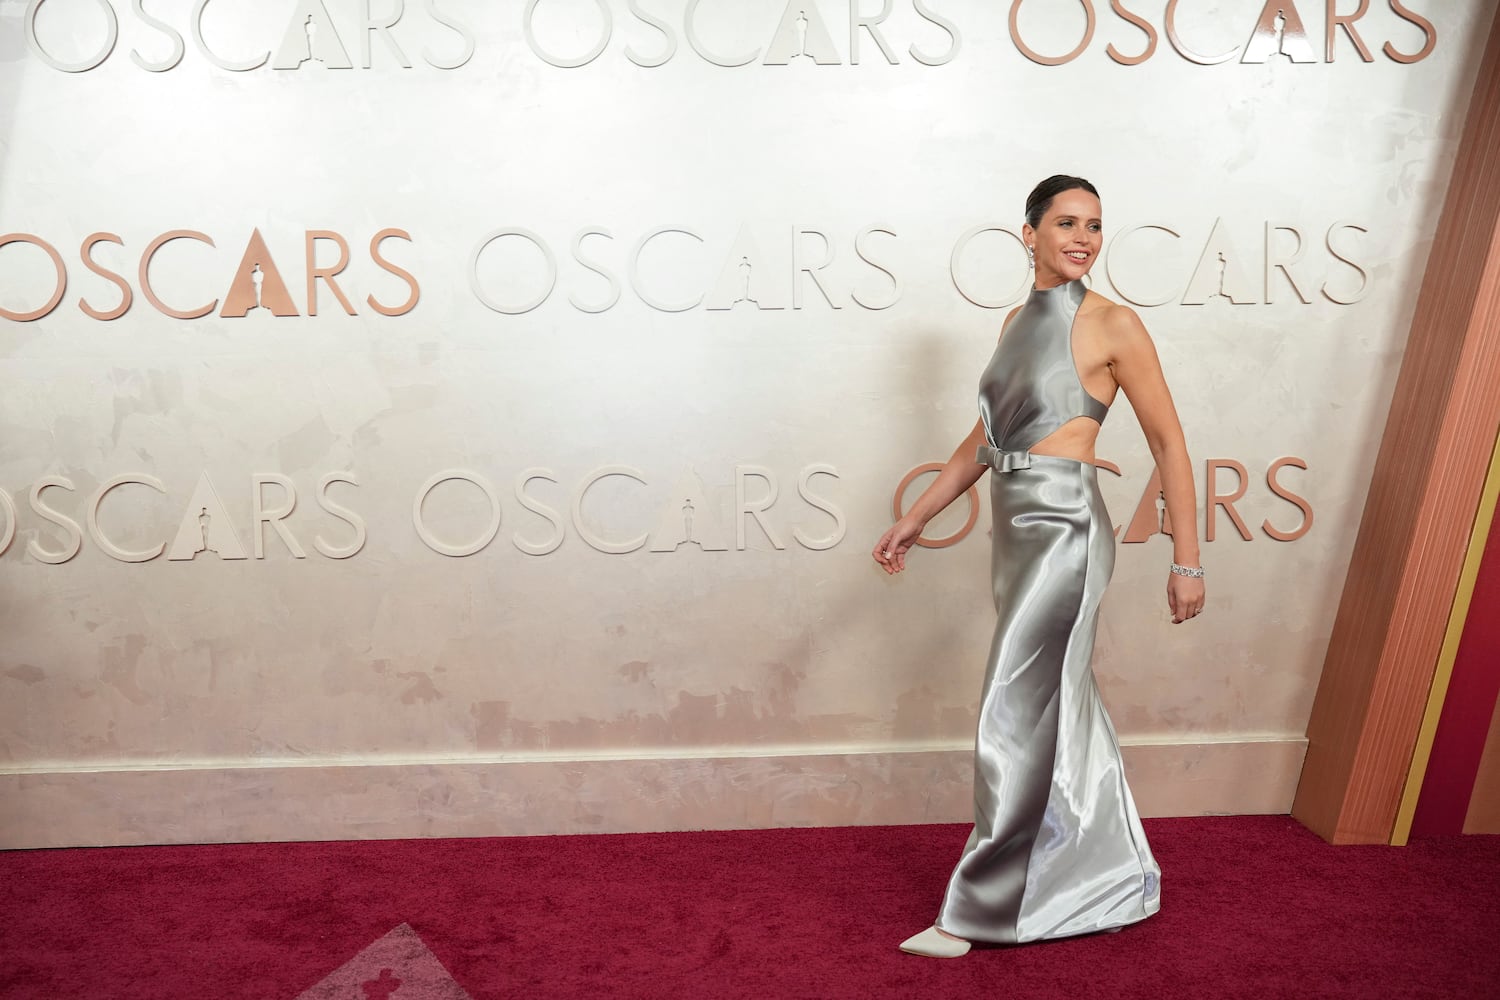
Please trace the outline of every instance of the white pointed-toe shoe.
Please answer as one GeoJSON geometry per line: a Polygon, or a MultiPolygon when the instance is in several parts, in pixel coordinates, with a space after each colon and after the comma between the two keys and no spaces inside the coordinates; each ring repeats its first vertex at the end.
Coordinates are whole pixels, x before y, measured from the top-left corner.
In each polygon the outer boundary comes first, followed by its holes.
{"type": "Polygon", "coordinates": [[[912,954],[936,958],[957,958],[966,954],[971,946],[969,941],[950,937],[943,934],[935,927],[930,927],[903,941],[899,946],[901,951],[912,954]]]}

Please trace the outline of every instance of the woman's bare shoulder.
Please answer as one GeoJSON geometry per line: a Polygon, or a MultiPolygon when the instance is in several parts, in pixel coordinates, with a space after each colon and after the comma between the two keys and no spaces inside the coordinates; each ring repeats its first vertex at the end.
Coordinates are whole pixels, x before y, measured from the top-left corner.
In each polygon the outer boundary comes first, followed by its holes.
{"type": "Polygon", "coordinates": [[[1080,315],[1116,308],[1122,308],[1122,306],[1114,300],[1090,287],[1086,292],[1079,308],[1080,315]]]}
{"type": "Polygon", "coordinates": [[[1090,290],[1080,306],[1079,316],[1102,333],[1111,336],[1137,336],[1146,334],[1145,326],[1135,309],[1129,305],[1117,302],[1100,293],[1090,290]]]}

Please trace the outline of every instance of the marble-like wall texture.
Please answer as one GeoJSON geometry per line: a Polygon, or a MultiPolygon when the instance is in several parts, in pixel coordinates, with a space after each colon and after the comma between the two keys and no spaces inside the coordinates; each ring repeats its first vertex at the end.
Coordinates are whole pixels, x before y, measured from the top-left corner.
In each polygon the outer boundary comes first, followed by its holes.
{"type": "MultiPolygon", "coordinates": [[[[953,545],[916,552],[906,575],[888,579],[869,558],[903,476],[947,455],[975,420],[975,380],[1027,278],[1016,234],[1030,186],[1053,171],[1089,176],[1104,194],[1106,246],[1093,287],[1137,306],[1157,341],[1197,468],[1211,605],[1202,621],[1172,627],[1162,597],[1171,544],[1157,529],[1149,452],[1123,398],[1101,437],[1106,498],[1123,537],[1094,663],[1146,814],[1283,811],[1291,802],[1313,695],[1488,18],[1489,0],[1349,3],[985,3],[954,0],[271,0],[0,0],[0,402],[0,846],[552,832],[963,820],[973,720],[991,626],[987,513],[953,545]]],[[[969,508],[961,500],[930,533],[962,534],[969,508]]]]}

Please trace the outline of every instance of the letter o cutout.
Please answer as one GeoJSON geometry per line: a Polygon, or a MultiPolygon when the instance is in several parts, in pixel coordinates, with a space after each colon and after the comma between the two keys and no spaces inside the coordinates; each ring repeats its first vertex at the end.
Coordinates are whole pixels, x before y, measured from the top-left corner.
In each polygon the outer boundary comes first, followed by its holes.
{"type": "MultiPolygon", "coordinates": [[[[916,540],[917,545],[927,548],[944,548],[955,544],[967,536],[976,525],[979,511],[979,499],[977,489],[972,486],[966,491],[965,496],[969,503],[969,513],[964,526],[952,535],[938,539],[930,539],[920,536],[916,540]]],[[[928,472],[940,472],[944,467],[943,463],[931,462],[916,467],[905,475],[897,487],[893,499],[893,514],[897,520],[904,516],[903,504],[905,492],[917,477],[928,472]]]]}
{"type": "Polygon", "coordinates": [[[45,63],[55,69],[70,73],[86,72],[100,65],[109,57],[118,40],[118,21],[112,5],[106,0],[97,0],[98,5],[104,10],[108,23],[106,40],[100,51],[90,58],[81,63],[62,63],[44,50],[36,36],[35,27],[36,15],[46,0],[36,0],[27,7],[24,22],[25,36],[30,47],[45,63]]]}
{"type": "Polygon", "coordinates": [[[52,259],[57,275],[57,284],[50,300],[39,309],[23,313],[12,312],[0,306],[0,317],[19,322],[29,322],[46,316],[59,304],[66,290],[67,280],[65,265],[58,251],[45,241],[33,235],[22,233],[11,233],[0,236],[0,248],[14,242],[30,243],[44,250],[52,259]]]}
{"type": "Polygon", "coordinates": [[[1018,26],[1018,14],[1023,0],[1013,0],[1009,15],[1009,31],[1013,42],[1027,58],[1042,65],[1053,66],[1065,64],[1073,60],[1087,48],[1095,34],[1096,20],[1095,13],[1091,0],[1082,0],[1087,20],[1085,33],[1079,44],[1070,52],[1062,56],[1054,57],[1045,56],[1031,49],[1021,38],[1018,26]]]}
{"type": "Polygon", "coordinates": [[[1024,272],[1022,281],[1015,291],[1005,298],[998,300],[988,300],[971,294],[963,288],[959,280],[959,263],[963,253],[972,239],[984,232],[1000,232],[1011,236],[1017,243],[1024,255],[1025,244],[1021,237],[1008,228],[992,225],[978,225],[965,232],[956,243],[950,258],[950,275],[955,287],[965,299],[982,308],[995,309],[1003,308],[1015,301],[1022,295],[1033,280],[1029,271],[1024,272]]]}
{"type": "Polygon", "coordinates": [[[501,512],[498,497],[492,485],[480,475],[459,470],[446,470],[430,477],[419,490],[413,504],[413,523],[419,537],[431,549],[446,556],[461,558],[481,551],[494,539],[500,526],[501,512]],[[422,516],[422,509],[425,499],[436,486],[450,480],[461,480],[473,484],[484,493],[490,505],[491,513],[489,524],[477,539],[465,545],[454,545],[441,541],[427,528],[422,516]]]}
{"type": "Polygon", "coordinates": [[[565,58],[553,56],[542,49],[535,37],[532,23],[535,10],[542,0],[529,0],[523,16],[523,34],[528,45],[537,56],[550,65],[561,68],[579,68],[591,62],[604,52],[612,35],[612,15],[606,0],[594,0],[604,21],[600,39],[593,48],[581,56],[574,58],[565,58]]]}
{"type": "Polygon", "coordinates": [[[472,291],[482,303],[493,311],[509,315],[523,314],[536,308],[546,301],[556,284],[557,272],[556,260],[550,248],[538,235],[524,228],[509,228],[492,231],[476,247],[469,262],[469,277],[472,291]],[[548,273],[546,287],[539,295],[519,306],[507,306],[491,299],[482,288],[478,275],[478,261],[483,252],[492,242],[508,236],[520,237],[534,244],[543,254],[548,273]]]}

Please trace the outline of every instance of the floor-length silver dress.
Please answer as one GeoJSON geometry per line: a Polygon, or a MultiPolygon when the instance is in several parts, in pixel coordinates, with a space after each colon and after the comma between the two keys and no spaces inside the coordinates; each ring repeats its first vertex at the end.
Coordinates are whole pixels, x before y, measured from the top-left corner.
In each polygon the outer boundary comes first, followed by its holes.
{"type": "Polygon", "coordinates": [[[977,458],[992,469],[993,542],[992,575],[998,616],[979,713],[975,761],[975,825],[947,888],[936,927],[973,942],[1016,943],[1104,930],[1142,920],[1159,909],[1159,874],[1126,782],[1115,732],[1101,701],[1090,665],[1099,603],[1113,569],[1115,540],[1092,465],[1067,458],[1029,454],[1029,449],[1075,416],[1102,421],[1109,408],[1084,390],[1072,354],[1072,324],[1087,290],[1079,280],[1033,293],[1006,328],[980,383],[979,402],[988,442],[977,458]]]}

